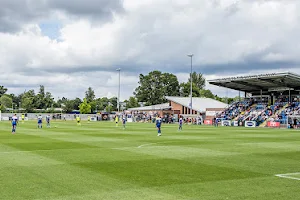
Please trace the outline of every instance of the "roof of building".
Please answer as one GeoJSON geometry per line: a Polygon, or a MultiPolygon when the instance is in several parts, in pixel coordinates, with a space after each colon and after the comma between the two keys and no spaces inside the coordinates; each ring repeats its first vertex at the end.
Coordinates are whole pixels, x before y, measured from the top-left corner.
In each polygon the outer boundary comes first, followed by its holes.
{"type": "Polygon", "coordinates": [[[164,110],[169,109],[172,107],[168,105],[170,104],[168,103],[163,103],[165,104],[160,104],[149,106],[139,107],[133,108],[129,108],[128,111],[145,111],[160,110],[164,110]]]}
{"type": "MultiPolygon", "coordinates": [[[[209,98],[193,97],[192,100],[192,109],[197,111],[200,112],[205,112],[207,108],[224,108],[228,107],[228,104],[218,101],[214,99],[209,98]]],[[[178,97],[166,96],[166,99],[170,101],[172,101],[185,107],[190,107],[190,97],[178,97]]]]}
{"type": "Polygon", "coordinates": [[[245,92],[268,91],[285,91],[290,89],[291,90],[299,90],[300,88],[300,76],[294,73],[286,72],[282,73],[276,73],[256,75],[242,76],[232,77],[228,78],[224,78],[212,80],[207,80],[210,84],[223,87],[245,92]]]}

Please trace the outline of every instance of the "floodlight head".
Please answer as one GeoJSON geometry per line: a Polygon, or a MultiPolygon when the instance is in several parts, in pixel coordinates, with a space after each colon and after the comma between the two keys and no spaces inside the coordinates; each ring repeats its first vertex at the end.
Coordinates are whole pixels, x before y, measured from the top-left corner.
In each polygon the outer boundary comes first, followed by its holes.
{"type": "Polygon", "coordinates": [[[116,69],[116,71],[121,71],[121,68],[117,68],[119,69],[116,69]]]}
{"type": "Polygon", "coordinates": [[[189,57],[193,57],[195,55],[191,54],[186,55],[189,57]]]}

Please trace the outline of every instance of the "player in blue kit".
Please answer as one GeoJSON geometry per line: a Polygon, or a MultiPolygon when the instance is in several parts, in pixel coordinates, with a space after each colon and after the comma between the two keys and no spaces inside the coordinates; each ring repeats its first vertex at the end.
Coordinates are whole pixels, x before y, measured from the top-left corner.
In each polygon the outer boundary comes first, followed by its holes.
{"type": "Polygon", "coordinates": [[[183,119],[181,117],[179,120],[179,126],[178,130],[181,131],[182,129],[183,119]]]}
{"type": "Polygon", "coordinates": [[[42,116],[40,114],[38,117],[38,128],[42,128],[42,116]]]}
{"type": "Polygon", "coordinates": [[[122,121],[123,125],[123,129],[127,128],[126,127],[126,118],[127,117],[123,116],[122,121]]]}
{"type": "Polygon", "coordinates": [[[18,122],[18,116],[17,118],[16,114],[12,117],[11,121],[12,119],[12,133],[13,135],[16,131],[16,127],[18,122]]]}
{"type": "Polygon", "coordinates": [[[156,136],[161,136],[161,129],[162,119],[159,117],[157,117],[156,120],[156,126],[158,131],[158,135],[156,136]]]}

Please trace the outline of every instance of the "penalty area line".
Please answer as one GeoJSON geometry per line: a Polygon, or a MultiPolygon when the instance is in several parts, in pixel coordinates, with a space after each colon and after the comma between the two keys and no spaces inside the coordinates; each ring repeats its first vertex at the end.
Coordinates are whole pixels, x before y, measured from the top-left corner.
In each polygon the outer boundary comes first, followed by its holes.
{"type": "Polygon", "coordinates": [[[56,151],[53,149],[47,149],[45,150],[40,150],[26,151],[12,151],[0,152],[0,154],[7,154],[22,153],[32,153],[36,152],[49,151],[56,151]]]}
{"type": "Polygon", "coordinates": [[[149,143],[148,143],[137,146],[127,147],[112,148],[109,149],[123,150],[130,149],[140,148],[153,145],[158,144],[156,145],[160,144],[164,144],[173,143],[177,141],[166,141],[164,142],[149,143]]]}
{"type": "Polygon", "coordinates": [[[144,144],[137,147],[137,148],[141,148],[147,146],[155,144],[158,144],[156,143],[146,143],[148,144],[144,144]]]}
{"type": "Polygon", "coordinates": [[[277,177],[289,179],[296,180],[300,181],[300,176],[299,178],[297,177],[293,177],[293,175],[300,175],[300,172],[295,172],[297,173],[293,173],[281,174],[276,174],[275,176],[277,177]]]}
{"type": "Polygon", "coordinates": [[[178,141],[165,141],[163,142],[149,143],[143,144],[137,147],[137,148],[141,148],[146,146],[150,146],[156,144],[163,144],[174,143],[178,141]]]}
{"type": "Polygon", "coordinates": [[[145,143],[147,144],[138,145],[140,146],[127,147],[113,148],[110,149],[122,150],[131,149],[138,148],[142,148],[143,147],[153,145],[158,143],[145,143]]]}

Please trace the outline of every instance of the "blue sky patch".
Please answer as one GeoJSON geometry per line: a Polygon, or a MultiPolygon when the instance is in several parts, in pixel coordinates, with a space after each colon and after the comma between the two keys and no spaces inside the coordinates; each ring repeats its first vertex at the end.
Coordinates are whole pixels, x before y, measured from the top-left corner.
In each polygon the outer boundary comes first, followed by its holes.
{"type": "Polygon", "coordinates": [[[45,21],[40,23],[39,26],[41,29],[43,35],[47,36],[51,39],[55,39],[58,40],[60,35],[60,32],[59,32],[62,26],[62,25],[59,21],[55,20],[51,20],[53,21],[45,21]]]}

